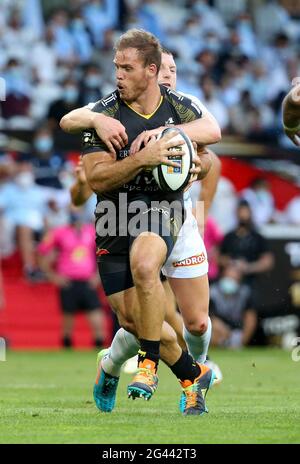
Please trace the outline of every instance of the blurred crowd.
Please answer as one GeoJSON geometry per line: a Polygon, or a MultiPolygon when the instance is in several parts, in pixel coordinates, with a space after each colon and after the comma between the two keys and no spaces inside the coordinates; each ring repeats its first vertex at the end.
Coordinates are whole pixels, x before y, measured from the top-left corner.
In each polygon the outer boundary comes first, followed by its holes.
{"type": "MultiPolygon", "coordinates": [[[[267,0],[255,3],[244,0],[229,2],[218,0],[174,0],[170,9],[170,2],[162,0],[79,0],[48,3],[40,0],[3,0],[0,5],[0,74],[6,81],[6,101],[1,102],[0,128],[34,128],[45,118],[55,124],[66,110],[98,99],[114,89],[113,44],[121,32],[131,27],[142,27],[156,34],[164,45],[174,53],[178,68],[178,88],[199,97],[217,119],[224,134],[231,133],[263,140],[281,138],[280,121],[280,108],[283,95],[289,90],[292,78],[300,74],[299,21],[291,17],[278,0],[267,0]]],[[[282,143],[290,143],[283,137],[282,143]]]]}
{"type": "MultiPolygon", "coordinates": [[[[74,215],[70,207],[70,187],[75,179],[75,162],[65,153],[57,149],[54,135],[62,116],[71,110],[97,100],[114,89],[113,44],[122,31],[132,27],[140,27],[153,32],[174,55],[178,70],[178,89],[199,97],[220,124],[223,134],[233,134],[264,141],[273,140],[290,147],[290,141],[281,134],[281,101],[290,88],[292,78],[300,74],[300,24],[275,0],[256,2],[257,8],[248,10],[249,1],[243,0],[227,2],[220,0],[176,0],[172,2],[151,0],[77,0],[48,3],[40,0],[2,0],[0,6],[0,96],[7,95],[0,103],[0,129],[19,129],[32,131],[29,144],[25,144],[0,136],[0,257],[10,256],[17,248],[22,258],[24,277],[33,282],[45,280],[45,270],[39,263],[37,252],[39,244],[46,233],[73,224],[74,215]]],[[[273,266],[266,242],[259,234],[261,226],[276,222],[300,225],[300,196],[293,199],[282,213],[276,210],[274,198],[267,180],[261,175],[239,194],[229,179],[222,177],[210,212],[205,239],[209,255],[212,290],[211,312],[214,316],[216,327],[214,344],[238,347],[249,342],[256,326],[256,319],[253,311],[256,303],[250,300],[249,291],[257,273],[265,272],[273,266]],[[255,236],[256,250],[243,249],[243,236],[255,236]],[[241,240],[240,254],[236,255],[236,240],[241,240]],[[234,305],[237,313],[228,315],[234,305]]],[[[95,198],[91,198],[79,214],[80,224],[92,223],[95,198]]],[[[199,198],[199,184],[192,187],[194,198],[199,198]]],[[[95,340],[102,337],[95,332],[95,340]]]]}

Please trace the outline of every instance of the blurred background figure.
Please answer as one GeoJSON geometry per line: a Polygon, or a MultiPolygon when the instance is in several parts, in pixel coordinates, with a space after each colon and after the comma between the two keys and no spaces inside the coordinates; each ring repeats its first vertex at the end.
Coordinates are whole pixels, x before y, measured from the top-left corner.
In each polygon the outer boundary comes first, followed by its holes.
{"type": "Polygon", "coordinates": [[[262,235],[258,233],[253,223],[251,210],[249,204],[245,200],[241,200],[237,209],[237,220],[238,224],[236,228],[226,234],[222,242],[220,252],[220,265],[225,268],[229,265],[235,265],[241,274],[243,283],[247,283],[253,290],[257,276],[272,269],[274,263],[273,256],[269,249],[267,241],[262,235]]]}
{"type": "Polygon", "coordinates": [[[63,156],[55,150],[53,133],[49,127],[45,126],[44,127],[38,128],[33,135],[33,139],[32,152],[28,158],[34,169],[35,180],[37,184],[46,187],[57,189],[62,189],[62,185],[59,179],[59,174],[64,166],[64,160],[63,156]]]}
{"type": "Polygon", "coordinates": [[[251,183],[249,187],[245,189],[241,192],[241,197],[248,202],[253,220],[254,225],[257,227],[267,224],[273,221],[274,217],[275,209],[274,198],[270,190],[270,186],[267,180],[263,178],[255,178],[251,183]]]}
{"type": "Polygon", "coordinates": [[[207,253],[208,258],[209,266],[208,276],[211,283],[218,279],[219,275],[219,264],[220,244],[222,243],[224,236],[217,224],[213,218],[209,216],[206,221],[204,233],[204,241],[207,253]]]}
{"type": "Polygon", "coordinates": [[[75,314],[79,311],[85,311],[93,333],[94,345],[98,347],[103,346],[103,340],[105,336],[105,330],[97,288],[100,284],[96,264],[95,233],[93,224],[82,223],[81,210],[70,209],[69,224],[65,226],[52,229],[43,239],[38,248],[40,259],[40,264],[48,280],[58,288],[61,308],[63,314],[62,341],[62,347],[72,347],[72,339],[75,314]]]}
{"type": "Polygon", "coordinates": [[[40,238],[44,228],[44,215],[47,202],[49,199],[49,193],[35,183],[33,171],[33,167],[28,161],[17,163],[16,172],[12,178],[3,183],[0,187],[0,210],[2,214],[6,232],[12,240],[16,240],[22,259],[23,267],[23,271],[26,278],[32,281],[40,281],[43,277],[37,266],[35,245],[36,241],[40,238]]]}
{"type": "Polygon", "coordinates": [[[257,316],[254,304],[251,297],[251,287],[241,283],[243,276],[236,265],[231,264],[223,269],[220,280],[211,286],[210,297],[210,314],[212,322],[212,345],[215,346],[235,348],[240,348],[249,344],[255,332],[257,325],[257,316]]]}
{"type": "Polygon", "coordinates": [[[67,113],[73,109],[77,108],[80,104],[78,84],[76,80],[71,77],[67,77],[64,81],[62,86],[62,90],[61,97],[51,103],[48,112],[47,119],[50,125],[53,129],[58,128],[60,119],[67,113]]]}
{"type": "Polygon", "coordinates": [[[31,129],[33,124],[30,118],[30,108],[32,93],[32,87],[30,83],[29,77],[21,62],[18,58],[10,58],[7,63],[3,73],[3,77],[6,84],[6,99],[0,103],[2,118],[6,121],[8,126],[12,128],[19,125],[23,125],[24,128],[31,129]]]}
{"type": "MultiPolygon", "coordinates": [[[[2,270],[1,257],[1,253],[0,256],[0,311],[4,309],[5,301],[4,294],[3,279],[2,270]]],[[[1,226],[1,222],[0,220],[0,224],[1,226]]]]}
{"type": "Polygon", "coordinates": [[[290,224],[298,226],[300,225],[300,195],[295,197],[288,203],[285,214],[285,217],[286,221],[290,224]]]}
{"type": "MultiPolygon", "coordinates": [[[[3,0],[0,4],[0,240],[8,315],[22,323],[18,308],[25,302],[29,308],[24,319],[33,346],[41,342],[37,326],[35,292],[42,291],[45,285],[53,297],[46,310],[49,346],[54,347],[57,342],[51,330],[59,325],[54,286],[39,281],[45,279],[36,262],[36,248],[43,233],[68,225],[69,218],[70,189],[75,179],[74,168],[80,155],[80,137],[62,133],[58,124],[61,117],[72,109],[100,99],[115,89],[113,47],[121,33],[131,27],[146,28],[158,36],[164,46],[173,52],[176,59],[178,89],[200,98],[222,126],[222,142],[211,148],[220,156],[222,171],[205,232],[210,262],[209,273],[211,281],[218,279],[222,266],[234,261],[243,275],[242,280],[253,287],[261,326],[265,318],[288,317],[288,291],[300,269],[297,253],[288,254],[287,249],[299,250],[300,160],[298,149],[299,119],[292,116],[299,107],[286,98],[282,115],[282,100],[288,94],[292,97],[300,75],[299,22],[300,12],[298,3],[284,0],[231,0],[173,0],[171,9],[168,0],[54,0],[3,0]],[[237,215],[236,209],[240,199],[247,201],[250,207],[237,215]],[[244,221],[250,209],[251,221],[244,221]],[[283,129],[282,122],[293,131],[283,129]]],[[[93,224],[94,218],[95,196],[91,195],[84,209],[83,222],[93,224]]],[[[23,332],[11,324],[12,346],[24,346],[23,332]]],[[[88,345],[90,338],[89,327],[79,327],[80,336],[88,345]]],[[[101,297],[102,305],[106,308],[105,299],[101,297]]]]}

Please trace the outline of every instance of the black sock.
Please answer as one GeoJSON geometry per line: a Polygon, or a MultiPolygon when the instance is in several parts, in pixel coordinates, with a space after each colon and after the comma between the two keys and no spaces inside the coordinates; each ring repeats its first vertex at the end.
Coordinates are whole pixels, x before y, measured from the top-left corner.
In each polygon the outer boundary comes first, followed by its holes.
{"type": "Polygon", "coordinates": [[[64,348],[71,348],[72,346],[72,341],[70,336],[64,336],[62,339],[62,344],[64,348]]]}
{"type": "Polygon", "coordinates": [[[140,339],[140,349],[138,352],[138,364],[146,359],[148,359],[154,362],[155,364],[155,368],[157,371],[157,368],[159,360],[159,355],[160,341],[151,341],[143,339],[140,339]]]}
{"type": "Polygon", "coordinates": [[[197,376],[198,377],[201,371],[200,367],[186,351],[182,351],[182,353],[178,361],[174,365],[170,367],[172,371],[180,381],[189,380],[193,382],[197,376]]]}
{"type": "Polygon", "coordinates": [[[103,339],[99,337],[98,337],[94,339],[94,346],[98,348],[102,347],[103,345],[103,339]]]}

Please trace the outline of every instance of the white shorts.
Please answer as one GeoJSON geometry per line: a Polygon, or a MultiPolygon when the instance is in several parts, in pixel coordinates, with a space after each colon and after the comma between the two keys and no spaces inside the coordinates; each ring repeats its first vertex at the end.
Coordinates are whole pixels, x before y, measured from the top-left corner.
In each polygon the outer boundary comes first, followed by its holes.
{"type": "Polygon", "coordinates": [[[193,278],[202,276],[208,273],[208,265],[206,249],[202,238],[199,232],[197,222],[192,212],[192,203],[189,197],[185,202],[185,207],[187,215],[184,223],[181,229],[174,247],[168,259],[162,268],[162,272],[166,277],[179,278],[193,278]]]}

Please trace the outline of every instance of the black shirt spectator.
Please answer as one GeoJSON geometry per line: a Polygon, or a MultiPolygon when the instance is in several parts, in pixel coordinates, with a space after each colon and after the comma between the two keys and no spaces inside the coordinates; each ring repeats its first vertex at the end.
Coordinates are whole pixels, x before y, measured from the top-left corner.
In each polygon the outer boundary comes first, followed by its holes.
{"type": "Polygon", "coordinates": [[[269,249],[267,241],[256,231],[252,222],[251,210],[247,202],[243,200],[239,204],[237,213],[238,219],[238,225],[236,229],[226,234],[220,248],[220,259],[221,265],[226,266],[229,262],[233,263],[237,266],[244,277],[243,281],[252,285],[256,275],[267,271],[271,269],[273,265],[273,257],[269,249]]]}
{"type": "Polygon", "coordinates": [[[59,122],[63,116],[72,110],[80,106],[80,102],[78,86],[77,82],[70,78],[69,78],[64,81],[62,92],[62,97],[58,100],[55,101],[50,105],[47,118],[52,128],[55,129],[59,127],[59,122]]]}

